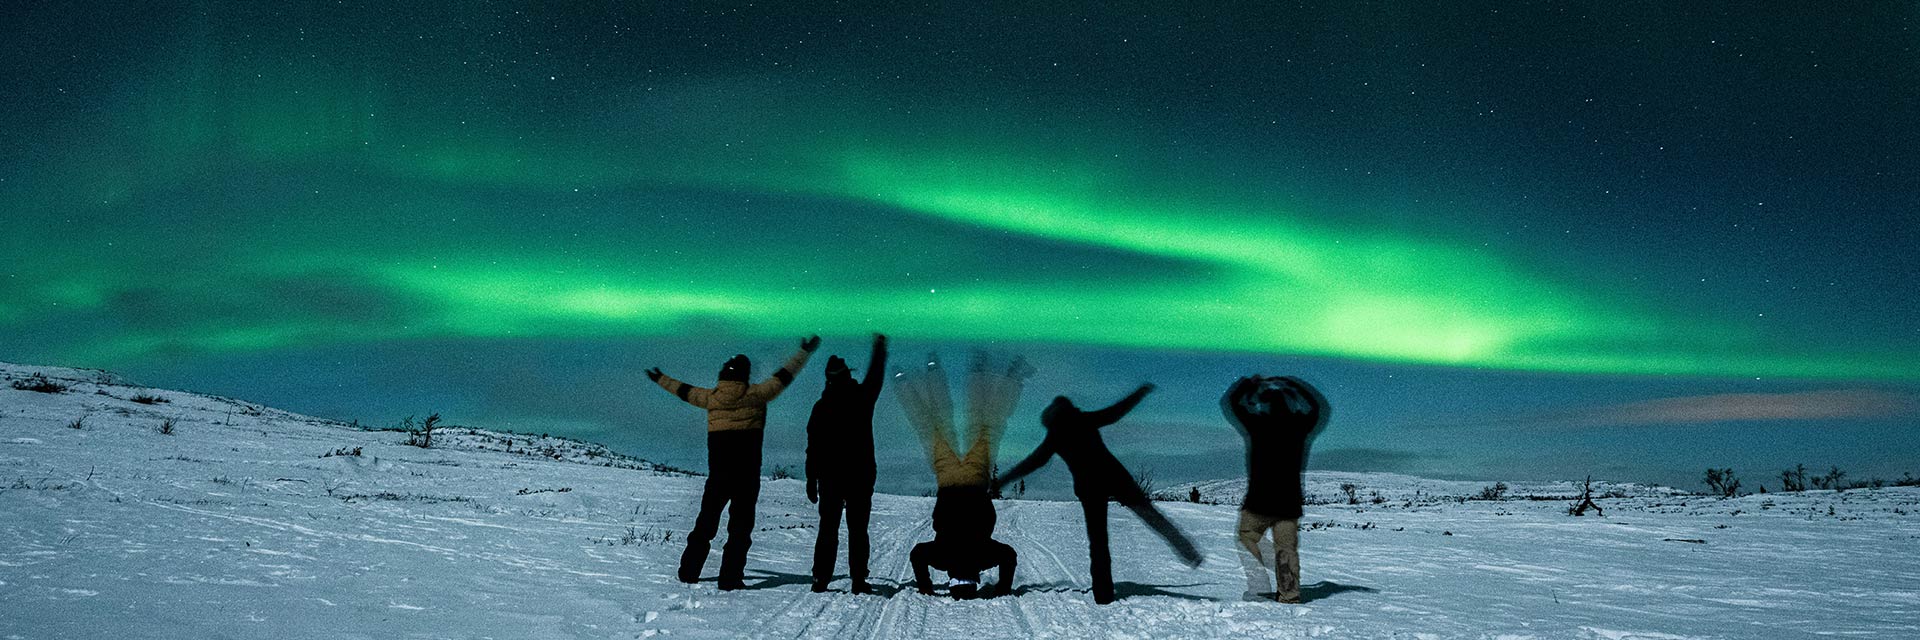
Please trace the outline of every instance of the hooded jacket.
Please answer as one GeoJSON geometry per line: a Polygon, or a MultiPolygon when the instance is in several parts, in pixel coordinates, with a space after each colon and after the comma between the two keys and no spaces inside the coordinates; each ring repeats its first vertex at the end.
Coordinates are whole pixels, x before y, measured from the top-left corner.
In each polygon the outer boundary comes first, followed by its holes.
{"type": "Polygon", "coordinates": [[[743,380],[722,379],[711,389],[694,386],[663,374],[656,382],[664,389],[692,405],[708,411],[708,432],[764,430],[766,419],[766,405],[784,391],[811,356],[810,350],[802,349],[796,352],[770,377],[757,384],[749,385],[743,380]]]}
{"type": "Polygon", "coordinates": [[[1238,380],[1221,399],[1223,414],[1241,431],[1247,442],[1247,491],[1241,508],[1252,513],[1284,519],[1297,519],[1303,516],[1304,488],[1303,476],[1311,441],[1324,426],[1330,416],[1330,408],[1324,396],[1313,386],[1296,377],[1263,378],[1256,376],[1238,380]]]}

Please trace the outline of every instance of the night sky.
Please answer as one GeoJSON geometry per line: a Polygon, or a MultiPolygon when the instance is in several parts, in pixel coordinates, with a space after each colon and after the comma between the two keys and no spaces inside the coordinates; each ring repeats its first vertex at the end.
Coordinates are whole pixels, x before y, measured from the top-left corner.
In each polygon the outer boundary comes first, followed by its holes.
{"type": "MultiPolygon", "coordinates": [[[[585,437],[661,462],[702,467],[703,417],[645,381],[648,365],[703,385],[737,351],[767,372],[807,333],[826,336],[824,352],[772,411],[767,459],[796,466],[826,352],[863,366],[870,332],[893,335],[899,364],[936,349],[955,361],[975,346],[1025,355],[1038,367],[1002,458],[1038,441],[1037,408],[1058,392],[1099,405],[1148,380],[1163,388],[1108,437],[1125,460],[1165,483],[1238,474],[1241,447],[1214,404],[1227,382],[1249,372],[1296,374],[1322,384],[1337,409],[1313,467],[1491,479],[1599,477],[1696,485],[1701,468],[1732,465],[1751,483],[1796,463],[1843,466],[1856,477],[1920,472],[1920,286],[1920,10],[1910,3],[1437,3],[1209,9],[997,5],[394,3],[83,3],[12,6],[0,32],[0,360],[116,369],[141,382],[239,396],[317,415],[380,424],[437,411],[458,424],[585,437]]],[[[882,487],[915,492],[932,484],[894,400],[881,402],[882,487]]]]}

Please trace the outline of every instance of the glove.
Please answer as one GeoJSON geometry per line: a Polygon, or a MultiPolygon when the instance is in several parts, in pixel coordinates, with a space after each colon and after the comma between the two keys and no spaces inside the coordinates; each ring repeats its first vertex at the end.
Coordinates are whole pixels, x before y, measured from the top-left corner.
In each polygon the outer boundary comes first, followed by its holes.
{"type": "Polygon", "coordinates": [[[818,503],[818,480],[810,479],[806,483],[806,495],[810,503],[818,503]]]}
{"type": "Polygon", "coordinates": [[[646,369],[645,373],[650,380],[657,382],[662,378],[664,374],[658,367],[646,369]]]}
{"type": "Polygon", "coordinates": [[[802,340],[801,347],[805,352],[812,353],[817,349],[821,342],[821,338],[815,335],[802,340]]]}

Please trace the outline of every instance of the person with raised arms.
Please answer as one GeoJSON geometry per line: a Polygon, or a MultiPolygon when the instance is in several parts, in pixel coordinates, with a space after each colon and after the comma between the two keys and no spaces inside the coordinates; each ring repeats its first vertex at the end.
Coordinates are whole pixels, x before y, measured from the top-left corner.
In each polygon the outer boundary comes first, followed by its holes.
{"type": "Polygon", "coordinates": [[[678,580],[688,583],[697,582],[719,524],[722,509],[728,509],[728,534],[717,584],[723,591],[744,587],[744,567],[751,540],[759,490],[763,435],[767,417],[767,405],[785,390],[821,343],[817,335],[802,340],[798,350],[766,380],[750,385],[751,364],[746,355],[735,355],[723,364],[714,388],[699,388],[666,375],[657,367],[648,369],[645,374],[659,386],[684,401],[707,412],[708,458],[709,475],[704,488],[700,508],[678,568],[678,580]]]}

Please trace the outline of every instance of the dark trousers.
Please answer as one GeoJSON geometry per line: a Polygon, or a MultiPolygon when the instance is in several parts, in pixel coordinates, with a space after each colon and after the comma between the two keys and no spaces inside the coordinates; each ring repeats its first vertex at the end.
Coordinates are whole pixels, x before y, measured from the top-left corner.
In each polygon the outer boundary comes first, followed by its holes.
{"type": "MultiPolygon", "coordinates": [[[[1105,496],[1097,499],[1082,496],[1081,501],[1087,529],[1093,597],[1098,604],[1106,604],[1115,600],[1115,593],[1111,567],[1111,557],[1107,522],[1108,500],[1105,496]]],[[[1196,548],[1173,523],[1162,514],[1142,495],[1120,496],[1121,504],[1135,513],[1153,530],[1170,544],[1186,563],[1197,566],[1200,557],[1196,548]]]]}
{"type": "Polygon", "coordinates": [[[762,432],[758,429],[726,432],[709,432],[709,477],[705,484],[700,510],[680,561],[678,576],[682,582],[697,582],[713,539],[717,535],[722,509],[728,514],[727,540],[724,547],[719,578],[722,587],[735,586],[744,580],[744,568],[753,530],[760,483],[759,473],[762,432]]]}
{"type": "Polygon", "coordinates": [[[952,578],[977,582],[982,571],[997,567],[999,571],[997,593],[1003,595],[1011,592],[1017,566],[1017,552],[1010,546],[989,538],[966,543],[939,540],[920,543],[911,550],[910,559],[915,574],[916,586],[921,593],[932,593],[933,585],[929,568],[939,569],[948,573],[952,578]]]}
{"type": "Polygon", "coordinates": [[[843,484],[822,481],[819,488],[818,503],[820,520],[816,543],[812,573],[815,582],[826,582],[832,580],[839,543],[838,539],[841,516],[844,510],[846,519],[849,577],[856,583],[865,581],[868,576],[869,543],[868,528],[873,491],[871,486],[847,486],[843,484]]]}
{"type": "Polygon", "coordinates": [[[996,511],[985,487],[945,487],[938,490],[932,521],[936,539],[915,546],[910,555],[918,590],[931,593],[932,585],[929,567],[945,571],[953,578],[978,582],[980,571],[999,567],[999,588],[1001,593],[1010,592],[1018,556],[1012,548],[991,538],[997,519],[996,511]]]}

